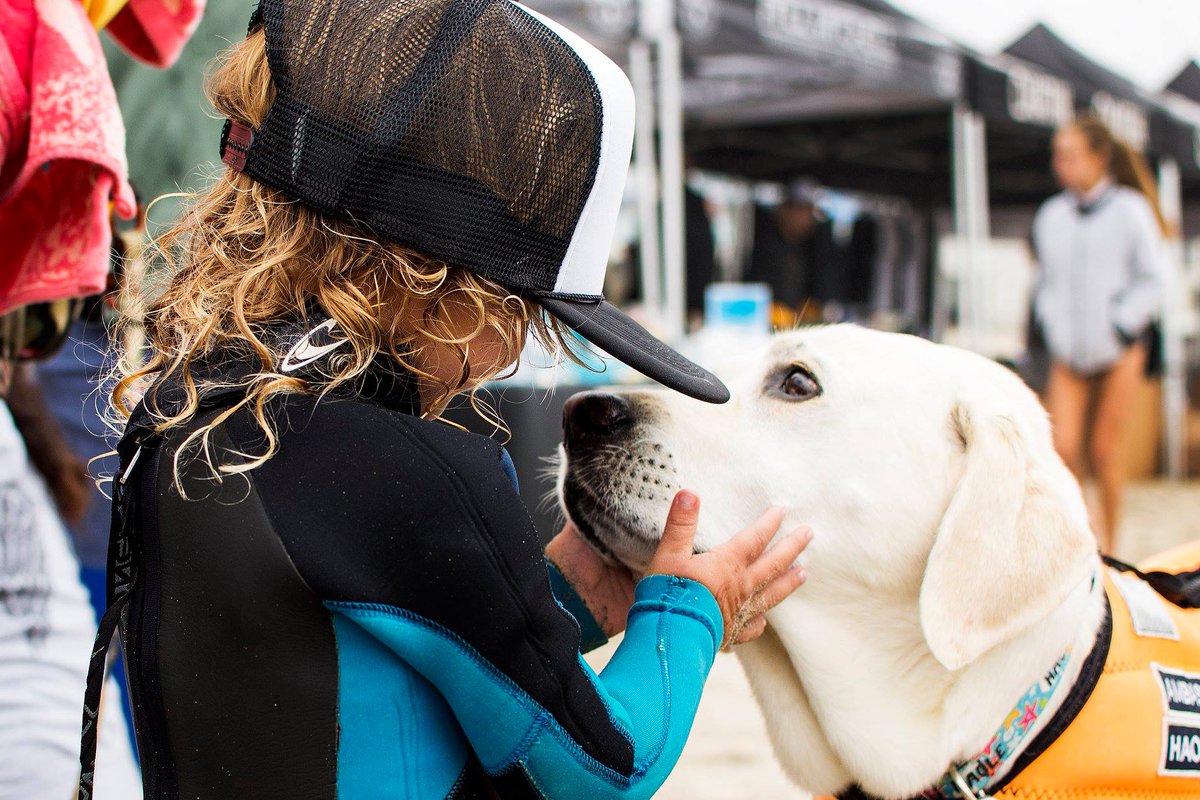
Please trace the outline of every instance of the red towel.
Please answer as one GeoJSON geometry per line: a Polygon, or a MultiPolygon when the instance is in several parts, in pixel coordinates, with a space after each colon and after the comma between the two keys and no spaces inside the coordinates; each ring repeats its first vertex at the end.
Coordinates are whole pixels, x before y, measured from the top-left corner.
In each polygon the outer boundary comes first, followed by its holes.
{"type": "Polygon", "coordinates": [[[205,4],[204,0],[131,0],[107,26],[106,31],[132,56],[152,66],[167,67],[174,63],[200,20],[205,4]]]}
{"type": "MultiPolygon", "coordinates": [[[[0,0],[0,314],[22,304],[97,293],[105,286],[111,238],[110,207],[123,217],[133,217],[137,207],[127,179],[124,131],[115,93],[96,33],[76,0],[0,0]]],[[[203,7],[203,0],[132,0],[110,24],[114,37],[136,56],[162,67],[174,60],[197,23],[203,7]]]]}

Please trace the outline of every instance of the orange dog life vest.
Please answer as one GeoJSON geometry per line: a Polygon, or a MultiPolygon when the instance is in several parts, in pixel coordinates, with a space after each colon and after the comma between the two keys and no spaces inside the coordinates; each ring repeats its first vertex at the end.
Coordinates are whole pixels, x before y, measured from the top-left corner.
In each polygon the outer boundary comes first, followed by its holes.
{"type": "MultiPolygon", "coordinates": [[[[1200,797],[1200,610],[1182,609],[1167,601],[1132,574],[1105,569],[1105,588],[1112,612],[1111,644],[1099,680],[1078,715],[1049,747],[992,797],[1025,800],[1170,800],[1200,797]]],[[[1180,572],[1200,566],[1200,542],[1173,550],[1139,566],[1144,571],[1180,572]]]]}
{"type": "MultiPolygon", "coordinates": [[[[969,785],[976,797],[1016,800],[1200,800],[1200,609],[1184,609],[1170,602],[1134,574],[1105,568],[1103,581],[1111,612],[1111,637],[1103,665],[1086,665],[1083,679],[1096,681],[1086,699],[1074,704],[1070,694],[1057,714],[1064,717],[1066,705],[1079,710],[1062,731],[1038,755],[1039,736],[1017,760],[1022,766],[1016,774],[998,782],[999,789],[979,791],[974,780],[969,785]]],[[[1200,567],[1200,541],[1165,553],[1139,566],[1143,572],[1185,573],[1200,567]]],[[[969,797],[959,788],[952,788],[949,772],[938,785],[919,797],[969,797]]],[[[873,800],[856,786],[828,800],[873,800]]]]}

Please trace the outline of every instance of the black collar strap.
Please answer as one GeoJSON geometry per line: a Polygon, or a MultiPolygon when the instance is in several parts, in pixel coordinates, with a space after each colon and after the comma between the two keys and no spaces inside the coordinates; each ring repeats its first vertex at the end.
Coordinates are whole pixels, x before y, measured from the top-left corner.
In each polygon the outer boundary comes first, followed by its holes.
{"type": "Polygon", "coordinates": [[[1147,583],[1168,601],[1183,609],[1193,609],[1200,608],[1200,569],[1176,573],[1170,573],[1158,571],[1144,572],[1131,565],[1107,555],[1102,557],[1105,564],[1119,571],[1130,573],[1147,583]]]}
{"type": "MultiPolygon", "coordinates": [[[[1014,780],[1026,768],[1052,745],[1071,724],[1087,702],[1101,677],[1111,644],[1112,626],[1112,610],[1105,594],[1105,616],[1094,645],[1083,665],[1075,684],[1049,723],[1033,740],[1016,759],[1006,776],[987,789],[989,793],[998,792],[1014,780]]],[[[837,795],[838,800],[879,800],[855,785],[837,795]]],[[[909,800],[924,800],[932,795],[927,792],[915,796],[909,800]]]]}

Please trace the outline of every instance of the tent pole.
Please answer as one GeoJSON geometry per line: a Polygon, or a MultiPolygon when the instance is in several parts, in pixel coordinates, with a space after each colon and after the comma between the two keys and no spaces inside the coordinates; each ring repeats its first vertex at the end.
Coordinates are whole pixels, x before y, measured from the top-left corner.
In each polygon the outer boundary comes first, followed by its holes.
{"type": "Polygon", "coordinates": [[[1159,201],[1164,215],[1173,233],[1167,240],[1163,266],[1165,274],[1162,321],[1163,362],[1163,383],[1162,410],[1164,421],[1162,442],[1167,477],[1173,480],[1182,480],[1186,473],[1185,425],[1187,406],[1186,375],[1180,318],[1183,280],[1181,272],[1183,261],[1182,238],[1179,234],[1182,218],[1182,185],[1179,167],[1175,159],[1163,157],[1158,164],[1159,201]]]}
{"type": "Polygon", "coordinates": [[[670,341],[678,341],[686,331],[685,308],[685,220],[682,88],[682,58],[680,38],[674,23],[674,2],[661,2],[668,16],[658,32],[659,135],[662,208],[664,328],[670,341]]]}
{"type": "Polygon", "coordinates": [[[984,124],[981,116],[961,103],[956,103],[952,110],[952,177],[954,228],[958,248],[957,293],[958,319],[961,345],[978,352],[985,350],[982,339],[983,303],[986,287],[982,279],[983,259],[990,226],[989,219],[984,124]]]}
{"type": "Polygon", "coordinates": [[[985,355],[995,356],[995,344],[986,341],[987,335],[994,327],[995,314],[991,310],[993,294],[989,291],[987,269],[990,240],[990,212],[986,144],[986,124],[982,114],[971,110],[968,116],[971,148],[971,164],[967,188],[970,193],[972,208],[973,238],[975,249],[973,268],[974,276],[975,335],[977,346],[984,349],[985,355]]]}
{"type": "Polygon", "coordinates": [[[635,129],[634,146],[639,227],[639,264],[643,303],[648,309],[662,310],[662,295],[660,263],[661,242],[658,215],[658,181],[654,141],[655,119],[653,68],[650,44],[643,39],[635,39],[629,46],[630,76],[635,95],[635,129]]]}
{"type": "Polygon", "coordinates": [[[958,341],[960,345],[974,349],[974,309],[971,302],[972,298],[971,284],[974,279],[974,250],[971,239],[971,219],[970,196],[967,185],[970,168],[969,141],[966,118],[968,112],[965,106],[956,103],[952,113],[952,195],[956,256],[956,296],[958,341]]]}

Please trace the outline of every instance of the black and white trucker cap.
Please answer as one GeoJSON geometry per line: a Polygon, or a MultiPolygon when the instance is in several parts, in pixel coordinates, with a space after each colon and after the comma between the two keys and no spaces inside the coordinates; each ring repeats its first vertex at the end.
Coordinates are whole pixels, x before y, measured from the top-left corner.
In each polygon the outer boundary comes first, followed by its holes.
{"type": "Polygon", "coordinates": [[[621,361],[665,385],[702,400],[724,403],[729,392],[717,378],[669,348],[602,298],[602,284],[630,159],[635,101],[626,75],[602,53],[562,26],[511,0],[262,0],[251,21],[251,32],[263,27],[275,94],[269,113],[256,131],[234,120],[227,123],[220,145],[225,163],[327,215],[361,225],[372,234],[486,277],[538,304],[621,361]]]}

